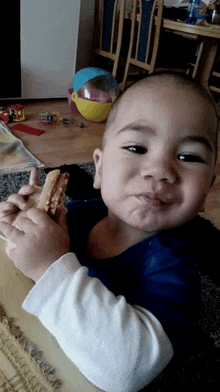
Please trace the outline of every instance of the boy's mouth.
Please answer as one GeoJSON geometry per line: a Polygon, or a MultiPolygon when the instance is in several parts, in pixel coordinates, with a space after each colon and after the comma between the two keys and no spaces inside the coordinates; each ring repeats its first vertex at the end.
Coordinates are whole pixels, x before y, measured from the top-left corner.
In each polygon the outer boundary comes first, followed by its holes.
{"type": "Polygon", "coordinates": [[[153,207],[166,206],[172,203],[171,202],[169,199],[168,199],[164,197],[160,197],[156,194],[152,193],[144,193],[136,196],[138,200],[145,203],[149,206],[153,207]]]}

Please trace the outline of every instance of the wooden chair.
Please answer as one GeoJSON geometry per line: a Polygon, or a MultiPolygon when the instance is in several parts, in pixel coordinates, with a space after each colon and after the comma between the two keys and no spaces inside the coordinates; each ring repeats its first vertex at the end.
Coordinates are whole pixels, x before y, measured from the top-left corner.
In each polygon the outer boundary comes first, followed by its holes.
{"type": "Polygon", "coordinates": [[[209,81],[210,83],[210,90],[214,92],[212,93],[218,93],[214,95],[215,97],[218,101],[219,103],[220,85],[220,43],[218,46],[217,52],[215,56],[215,59],[209,81]]]}
{"type": "Polygon", "coordinates": [[[95,51],[97,55],[105,57],[113,61],[113,66],[112,75],[116,77],[121,49],[123,29],[124,20],[125,12],[125,0],[95,0],[95,51]]]}
{"type": "Polygon", "coordinates": [[[160,34],[162,21],[163,5],[163,0],[133,0],[133,8],[131,18],[131,25],[130,42],[123,80],[120,86],[121,92],[125,89],[127,81],[129,69],[131,65],[136,66],[148,71],[148,74],[152,73],[155,68],[156,61],[159,44],[160,34]]]}

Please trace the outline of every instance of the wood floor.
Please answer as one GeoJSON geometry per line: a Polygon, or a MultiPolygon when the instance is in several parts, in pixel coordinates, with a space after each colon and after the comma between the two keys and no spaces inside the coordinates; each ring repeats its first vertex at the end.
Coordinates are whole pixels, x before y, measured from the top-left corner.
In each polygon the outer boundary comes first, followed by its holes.
{"type": "MultiPolygon", "coordinates": [[[[40,129],[45,132],[38,136],[31,135],[12,129],[12,133],[22,141],[27,149],[47,167],[55,167],[60,165],[93,161],[93,152],[96,147],[101,147],[102,135],[106,123],[96,123],[87,121],[80,114],[74,114],[71,110],[67,99],[39,101],[31,101],[23,103],[25,111],[25,120],[21,124],[40,129]],[[59,112],[62,117],[73,120],[69,126],[62,123],[55,125],[47,124],[39,122],[38,115],[42,111],[59,112]],[[84,122],[84,128],[80,128],[78,124],[84,122]]],[[[16,123],[12,123],[7,125],[10,129],[16,123]]]]}

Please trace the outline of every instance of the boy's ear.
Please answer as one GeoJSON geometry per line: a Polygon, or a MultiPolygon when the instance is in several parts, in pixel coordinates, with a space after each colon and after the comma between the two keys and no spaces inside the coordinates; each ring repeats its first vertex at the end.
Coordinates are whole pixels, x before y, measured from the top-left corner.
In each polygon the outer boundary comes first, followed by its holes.
{"type": "Polygon", "coordinates": [[[93,187],[96,189],[101,189],[102,169],[102,152],[100,149],[96,149],[93,154],[93,158],[95,165],[95,174],[94,178],[93,187]]]}

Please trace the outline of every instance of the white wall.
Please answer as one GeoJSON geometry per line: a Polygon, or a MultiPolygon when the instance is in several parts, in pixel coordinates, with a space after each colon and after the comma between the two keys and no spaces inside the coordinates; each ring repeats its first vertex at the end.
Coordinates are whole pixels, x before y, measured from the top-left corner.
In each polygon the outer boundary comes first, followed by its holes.
{"type": "Polygon", "coordinates": [[[67,89],[72,87],[72,81],[76,68],[76,60],[81,68],[88,65],[88,59],[91,48],[93,23],[93,12],[94,0],[21,0],[21,70],[22,98],[40,98],[65,97],[67,89]],[[78,57],[77,55],[78,39],[80,37],[78,57]]]}
{"type": "Polygon", "coordinates": [[[80,19],[80,26],[78,34],[78,48],[77,52],[76,71],[77,71],[85,67],[90,65],[91,57],[92,43],[94,23],[94,16],[95,0],[81,0],[80,19]]]}

